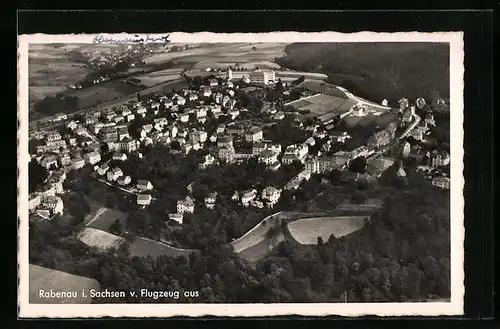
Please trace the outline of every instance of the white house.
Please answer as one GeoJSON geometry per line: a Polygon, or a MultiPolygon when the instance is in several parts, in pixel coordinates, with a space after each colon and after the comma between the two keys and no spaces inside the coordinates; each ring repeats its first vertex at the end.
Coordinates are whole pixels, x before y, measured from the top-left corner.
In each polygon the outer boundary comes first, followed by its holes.
{"type": "Polygon", "coordinates": [[[92,165],[101,161],[101,157],[100,153],[96,152],[91,152],[86,154],[85,154],[84,158],[85,158],[86,163],[88,163],[92,165]]]}
{"type": "Polygon", "coordinates": [[[152,200],[152,196],[148,194],[140,194],[138,195],[137,196],[137,204],[142,206],[146,206],[150,204],[152,200]]]}
{"type": "Polygon", "coordinates": [[[270,165],[278,161],[277,156],[278,155],[277,153],[270,150],[263,150],[258,156],[258,161],[267,164],[265,165],[270,165]]]}
{"type": "Polygon", "coordinates": [[[117,181],[118,185],[123,186],[130,184],[131,180],[131,177],[127,175],[128,176],[122,176],[117,179],[117,181]]]}
{"type": "Polygon", "coordinates": [[[183,215],[178,213],[170,213],[169,216],[169,220],[172,220],[180,224],[184,223],[183,222],[183,215]]]}
{"type": "Polygon", "coordinates": [[[262,192],[262,199],[267,201],[269,206],[271,207],[278,202],[281,196],[281,190],[277,189],[273,186],[269,186],[269,187],[264,188],[262,192]]]}
{"type": "Polygon", "coordinates": [[[63,214],[63,202],[61,198],[56,196],[47,196],[41,199],[41,206],[46,209],[50,210],[53,214],[63,214]]]}
{"type": "Polygon", "coordinates": [[[217,197],[217,193],[215,192],[211,193],[209,193],[205,199],[204,199],[206,207],[210,209],[213,209],[215,206],[216,199],[217,197]]]}
{"type": "Polygon", "coordinates": [[[97,170],[98,175],[102,176],[103,174],[104,176],[109,169],[109,166],[106,164],[104,164],[100,166],[97,170]]]}
{"type": "Polygon", "coordinates": [[[137,184],[136,186],[138,190],[143,191],[148,191],[152,189],[153,187],[150,181],[144,180],[138,180],[137,184]]]}
{"type": "Polygon", "coordinates": [[[249,129],[249,131],[245,134],[245,138],[247,142],[255,142],[259,141],[263,139],[263,133],[262,128],[254,126],[249,129]]]}
{"type": "Polygon", "coordinates": [[[244,206],[247,206],[251,201],[255,199],[257,195],[257,191],[255,189],[251,189],[243,192],[241,197],[241,201],[244,206]]]}
{"type": "Polygon", "coordinates": [[[185,113],[181,113],[180,115],[179,113],[179,117],[178,115],[180,121],[184,123],[187,123],[189,120],[189,114],[185,113]]]}
{"type": "Polygon", "coordinates": [[[72,165],[73,169],[79,169],[84,167],[85,165],[85,160],[83,158],[79,157],[76,158],[72,160],[72,165]]]}
{"type": "Polygon", "coordinates": [[[121,169],[117,167],[108,170],[106,174],[107,174],[107,179],[111,181],[116,181],[119,177],[123,176],[123,173],[121,169]]]}
{"type": "Polygon", "coordinates": [[[127,155],[125,153],[119,152],[115,152],[112,157],[113,160],[118,161],[123,161],[127,160],[127,155]]]}
{"type": "Polygon", "coordinates": [[[186,197],[186,198],[177,202],[177,213],[181,214],[188,213],[193,213],[194,211],[194,200],[189,196],[186,197]]]}

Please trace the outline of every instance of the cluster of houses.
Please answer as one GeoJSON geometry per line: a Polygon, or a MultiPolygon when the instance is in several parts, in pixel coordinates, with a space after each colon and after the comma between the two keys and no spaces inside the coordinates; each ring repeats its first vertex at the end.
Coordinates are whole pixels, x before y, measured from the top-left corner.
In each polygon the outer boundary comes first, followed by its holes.
{"type": "Polygon", "coordinates": [[[61,196],[64,192],[63,183],[66,178],[66,172],[59,170],[53,170],[50,174],[46,181],[34,192],[30,194],[28,202],[29,206],[29,213],[36,214],[42,218],[49,219],[56,215],[62,215],[64,211],[63,201],[61,196]]]}

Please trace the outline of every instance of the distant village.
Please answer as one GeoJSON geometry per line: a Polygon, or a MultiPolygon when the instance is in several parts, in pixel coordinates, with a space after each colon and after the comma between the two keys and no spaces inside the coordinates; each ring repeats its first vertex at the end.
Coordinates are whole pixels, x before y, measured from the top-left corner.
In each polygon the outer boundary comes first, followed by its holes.
{"type": "MultiPolygon", "coordinates": [[[[29,198],[29,211],[47,219],[64,212],[64,205],[61,196],[65,192],[63,186],[67,172],[89,166],[93,167],[93,177],[104,184],[134,195],[139,208],[147,207],[155,200],[151,193],[156,187],[142,177],[133,177],[118,166],[110,166],[110,162],[126,161],[130,157],[145,157],[140,148],[177,145],[173,152],[186,155],[197,150],[208,151],[199,164],[200,171],[211,166],[220,166],[245,161],[252,158],[265,165],[271,171],[299,162],[303,169],[282,186],[268,186],[235,191],[231,198],[245,207],[271,208],[279,201],[284,190],[295,191],[313,175],[338,170],[354,180],[363,178],[376,179],[394,162],[400,163],[397,173],[401,178],[406,176],[405,168],[400,159],[413,158],[434,186],[449,190],[450,182],[448,171],[440,169],[449,165],[450,157],[448,152],[429,145],[426,141],[430,132],[436,125],[432,111],[427,111],[425,117],[416,119],[415,110],[425,108],[425,101],[422,97],[412,102],[404,98],[399,101],[398,120],[372,135],[366,144],[351,150],[330,151],[333,145],[346,143],[352,136],[345,131],[341,132],[330,122],[318,122],[306,123],[296,118],[294,122],[295,126],[303,130],[307,137],[303,142],[284,146],[281,141],[265,139],[264,126],[278,122],[295,113],[282,111],[272,103],[265,102],[259,115],[268,119],[268,123],[242,119],[243,113],[248,112],[235,98],[235,92],[242,87],[237,82],[241,80],[248,84],[273,85],[276,78],[273,70],[237,71],[228,71],[226,79],[210,79],[198,89],[188,88],[131,102],[121,106],[87,114],[49,131],[37,131],[30,136],[30,141],[37,146],[30,156],[30,161],[35,161],[49,171],[48,179],[29,198]],[[350,172],[347,167],[358,157],[364,157],[368,161],[366,174],[350,172]],[[203,125],[209,117],[217,119],[223,116],[227,119],[212,132],[204,131],[203,125]],[[251,145],[251,150],[244,153],[236,150],[235,143],[244,142],[251,145]],[[396,161],[385,155],[389,150],[399,153],[396,161]],[[140,120],[141,124],[135,132],[131,133],[131,124],[140,120]],[[407,136],[422,143],[411,143],[406,141],[407,136]],[[322,147],[313,147],[320,142],[322,147]]],[[[192,186],[187,185],[187,197],[178,200],[175,209],[166,209],[169,219],[181,224],[185,213],[195,213],[195,201],[189,192],[192,186]]],[[[206,195],[204,201],[206,208],[214,208],[219,196],[215,190],[206,195]]],[[[360,116],[366,115],[361,107],[355,107],[353,115],[360,116]]]]}

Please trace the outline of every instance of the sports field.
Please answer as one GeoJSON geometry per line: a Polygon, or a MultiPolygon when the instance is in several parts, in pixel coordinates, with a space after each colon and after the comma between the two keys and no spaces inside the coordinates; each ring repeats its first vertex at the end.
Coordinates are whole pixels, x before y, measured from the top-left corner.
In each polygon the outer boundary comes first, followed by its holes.
{"type": "Polygon", "coordinates": [[[298,242],[302,244],[317,244],[318,237],[321,237],[325,242],[333,233],[336,237],[340,237],[356,231],[363,228],[365,216],[347,216],[345,217],[325,217],[307,218],[301,219],[288,223],[288,228],[293,238],[298,242]]]}
{"type": "Polygon", "coordinates": [[[104,231],[97,229],[86,227],[78,234],[78,239],[85,244],[90,247],[95,247],[103,251],[113,249],[119,247],[124,240],[124,239],[120,237],[104,231]]]}

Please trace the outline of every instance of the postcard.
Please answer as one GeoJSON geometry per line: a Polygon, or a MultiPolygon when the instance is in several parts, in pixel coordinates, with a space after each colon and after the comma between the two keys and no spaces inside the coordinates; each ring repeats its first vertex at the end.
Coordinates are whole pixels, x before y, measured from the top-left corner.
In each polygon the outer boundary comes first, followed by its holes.
{"type": "Polygon", "coordinates": [[[463,78],[463,32],[339,33],[333,31],[313,33],[291,32],[255,33],[168,32],[163,34],[25,35],[18,36],[18,212],[19,317],[23,318],[184,317],[216,316],[243,317],[292,315],[313,316],[351,316],[460,315],[464,313],[463,78]]]}

